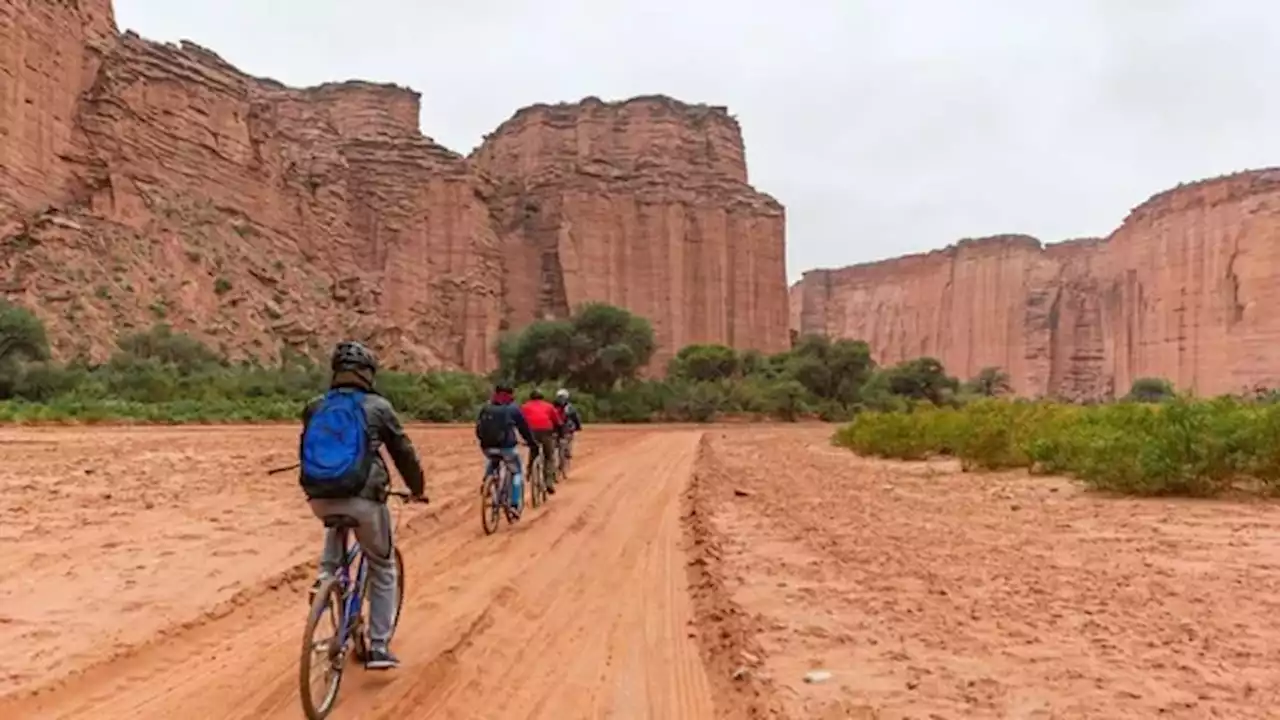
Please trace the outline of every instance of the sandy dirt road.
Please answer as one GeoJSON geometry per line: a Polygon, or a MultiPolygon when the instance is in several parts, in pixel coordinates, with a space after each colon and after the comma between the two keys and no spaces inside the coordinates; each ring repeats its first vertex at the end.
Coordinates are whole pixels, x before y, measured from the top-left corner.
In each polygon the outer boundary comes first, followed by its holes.
{"type": "MultiPolygon", "coordinates": [[[[10,687],[55,679],[61,670],[113,651],[118,658],[61,680],[33,698],[16,692],[0,704],[0,718],[298,718],[297,661],[316,531],[288,480],[269,480],[245,469],[264,467],[271,445],[289,447],[291,429],[201,430],[118,432],[118,442],[103,442],[101,434],[47,433],[58,445],[25,445],[20,456],[52,463],[22,498],[5,501],[30,505],[28,522],[11,529],[21,549],[34,551],[54,532],[70,538],[50,544],[51,563],[26,556],[25,566],[5,574],[4,604],[26,612],[0,626],[12,650],[5,661],[10,687]],[[203,489],[181,494],[179,472],[167,458],[197,462],[186,476],[208,483],[218,465],[242,454],[243,465],[220,494],[203,489]],[[91,481],[64,482],[95,463],[110,492],[91,481]],[[135,484],[112,460],[148,470],[135,484]],[[123,582],[104,563],[135,572],[123,582]],[[251,527],[237,540],[238,518],[250,518],[251,527]],[[217,578],[237,577],[240,596],[217,578]],[[168,619],[180,625],[158,638],[168,619]],[[35,582],[19,578],[39,567],[35,582]],[[96,646],[112,637],[118,648],[96,646]],[[40,602],[26,605],[34,588],[40,602]]],[[[407,598],[395,645],[404,665],[394,673],[349,672],[335,718],[417,718],[712,718],[710,686],[689,627],[693,621],[681,544],[680,503],[698,451],[698,431],[600,432],[584,438],[573,477],[549,505],[489,538],[480,533],[475,453],[464,430],[413,431],[430,464],[434,505],[403,507],[401,545],[406,555],[407,598]]],[[[3,440],[42,441],[39,431],[0,436],[5,453],[19,454],[3,440]]]]}
{"type": "MultiPolygon", "coordinates": [[[[593,428],[583,436],[573,478],[548,506],[486,538],[479,529],[476,455],[467,429],[412,429],[427,462],[433,505],[398,507],[409,589],[396,647],[404,666],[394,673],[349,672],[334,718],[713,718],[894,718],[1267,718],[1280,706],[1280,506],[1273,502],[1137,501],[1090,496],[1063,479],[961,474],[951,462],[897,464],[862,459],[829,445],[827,426],[593,428]],[[803,682],[814,669],[831,673],[824,683],[803,682]]],[[[288,475],[266,477],[261,469],[289,462],[293,428],[0,430],[0,569],[0,718],[178,718],[185,720],[300,717],[296,677],[301,631],[319,531],[288,475]]]]}

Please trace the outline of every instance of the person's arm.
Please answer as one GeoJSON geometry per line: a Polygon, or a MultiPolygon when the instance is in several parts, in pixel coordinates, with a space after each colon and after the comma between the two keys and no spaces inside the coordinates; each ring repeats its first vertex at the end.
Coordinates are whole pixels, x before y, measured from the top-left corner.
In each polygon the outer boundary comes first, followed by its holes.
{"type": "Polygon", "coordinates": [[[568,413],[573,431],[576,432],[582,430],[582,424],[579,413],[575,407],[569,410],[568,413]]]}
{"type": "Polygon", "coordinates": [[[518,433],[531,448],[537,445],[531,430],[523,413],[519,408],[513,408],[514,412],[512,414],[514,424],[518,433]]]}
{"type": "Polygon", "coordinates": [[[371,403],[370,412],[376,415],[376,423],[381,441],[386,446],[395,466],[412,494],[417,497],[423,497],[425,493],[425,474],[415,448],[405,432],[394,409],[388,401],[379,397],[371,403]]]}

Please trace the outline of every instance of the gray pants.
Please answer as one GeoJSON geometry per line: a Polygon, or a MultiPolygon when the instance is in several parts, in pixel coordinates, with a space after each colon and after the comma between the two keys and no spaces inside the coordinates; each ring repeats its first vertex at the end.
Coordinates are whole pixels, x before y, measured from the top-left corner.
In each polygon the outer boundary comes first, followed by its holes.
{"type": "MultiPolygon", "coordinates": [[[[397,621],[397,570],[392,554],[393,543],[391,518],[386,504],[362,498],[346,499],[318,499],[309,501],[312,511],[319,519],[331,515],[341,515],[350,517],[360,524],[353,530],[367,560],[369,579],[369,629],[371,644],[385,649],[397,621]]],[[[320,567],[321,574],[334,575],[343,558],[342,537],[338,529],[326,528],[320,567]]]]}

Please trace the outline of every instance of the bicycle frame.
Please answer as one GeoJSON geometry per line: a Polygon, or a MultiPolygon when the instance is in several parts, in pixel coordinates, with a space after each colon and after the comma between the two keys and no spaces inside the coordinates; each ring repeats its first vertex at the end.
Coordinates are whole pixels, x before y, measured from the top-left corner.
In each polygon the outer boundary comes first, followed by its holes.
{"type": "Polygon", "coordinates": [[[345,550],[343,560],[335,574],[345,599],[337,633],[338,647],[346,648],[353,629],[353,620],[360,615],[367,570],[365,559],[358,541],[354,538],[351,530],[344,528],[342,532],[342,542],[345,550]],[[350,572],[351,566],[358,554],[360,560],[356,566],[356,576],[354,586],[351,581],[350,572]]]}
{"type": "MultiPolygon", "coordinates": [[[[494,499],[499,499],[503,507],[511,507],[511,492],[514,479],[506,458],[501,456],[487,456],[491,462],[497,465],[496,475],[492,473],[486,472],[486,480],[492,478],[498,484],[494,499]]],[[[518,456],[516,462],[521,462],[518,456]]]]}

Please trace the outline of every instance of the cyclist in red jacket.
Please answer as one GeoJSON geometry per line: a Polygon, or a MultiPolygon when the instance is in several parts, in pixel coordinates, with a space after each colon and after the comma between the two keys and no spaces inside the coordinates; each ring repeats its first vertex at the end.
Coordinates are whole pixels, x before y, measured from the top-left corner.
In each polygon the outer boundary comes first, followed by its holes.
{"type": "MultiPolygon", "coordinates": [[[[561,416],[556,406],[546,401],[539,390],[535,389],[530,394],[530,399],[521,406],[521,410],[538,446],[541,450],[540,454],[543,459],[543,471],[544,483],[548,494],[556,494],[554,485],[556,474],[555,462],[556,458],[555,447],[555,440],[562,430],[561,416]]],[[[528,473],[532,474],[532,463],[535,457],[531,453],[528,473]]]]}

